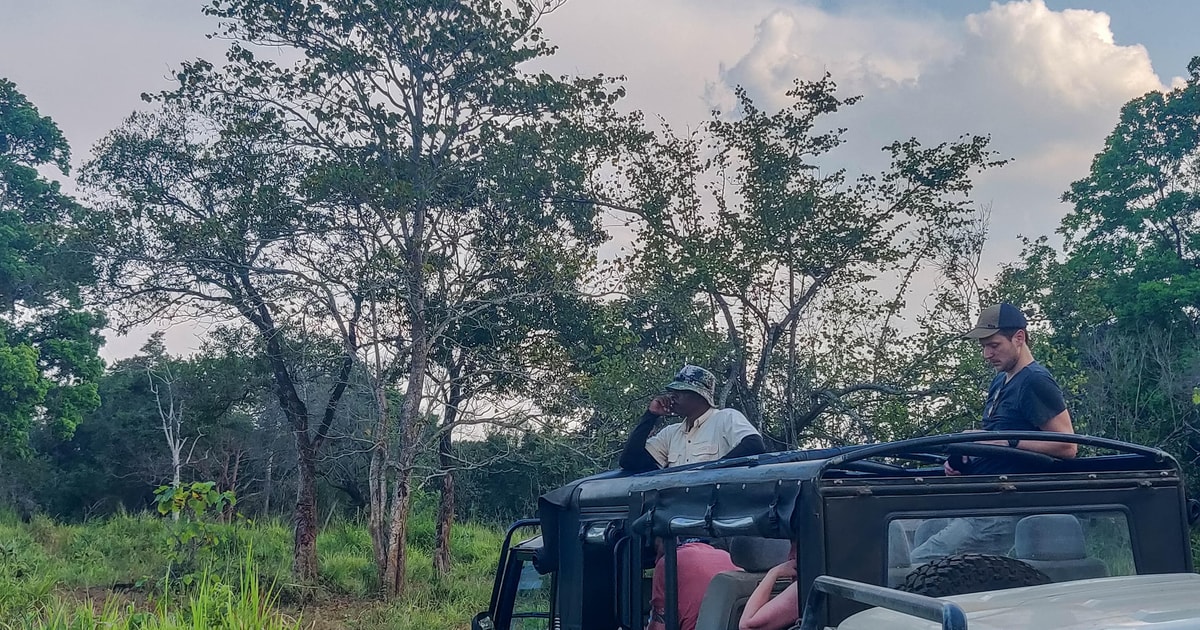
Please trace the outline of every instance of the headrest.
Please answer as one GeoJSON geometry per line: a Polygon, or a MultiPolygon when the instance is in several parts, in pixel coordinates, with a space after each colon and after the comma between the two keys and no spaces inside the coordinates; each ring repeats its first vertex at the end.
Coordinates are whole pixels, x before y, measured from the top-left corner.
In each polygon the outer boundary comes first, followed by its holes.
{"type": "Polygon", "coordinates": [[[777,565],[787,560],[791,547],[791,542],[785,539],[777,539],[740,536],[729,538],[729,551],[732,562],[737,566],[748,572],[764,572],[777,565]]]}
{"type": "Polygon", "coordinates": [[[1016,526],[1015,535],[1016,556],[1021,559],[1038,560],[1074,560],[1086,557],[1082,527],[1075,516],[1068,514],[1045,514],[1029,516],[1021,519],[1016,526]]]}

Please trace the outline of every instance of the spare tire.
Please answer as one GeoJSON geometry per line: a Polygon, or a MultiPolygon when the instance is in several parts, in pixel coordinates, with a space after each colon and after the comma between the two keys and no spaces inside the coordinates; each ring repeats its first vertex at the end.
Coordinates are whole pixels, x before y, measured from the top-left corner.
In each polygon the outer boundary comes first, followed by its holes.
{"type": "Polygon", "coordinates": [[[1002,556],[968,553],[951,555],[919,566],[907,575],[899,590],[936,597],[1045,584],[1052,582],[1048,576],[1032,566],[1014,558],[1002,556]]]}

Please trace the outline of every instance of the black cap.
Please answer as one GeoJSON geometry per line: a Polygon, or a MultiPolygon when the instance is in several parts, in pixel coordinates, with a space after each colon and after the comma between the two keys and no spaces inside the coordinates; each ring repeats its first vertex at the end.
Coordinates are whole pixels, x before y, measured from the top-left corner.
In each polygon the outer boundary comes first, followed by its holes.
{"type": "Polygon", "coordinates": [[[1027,325],[1027,320],[1023,312],[1012,304],[1003,303],[987,307],[981,313],[974,329],[964,334],[963,338],[982,339],[992,336],[1002,329],[1025,329],[1027,325]]]}

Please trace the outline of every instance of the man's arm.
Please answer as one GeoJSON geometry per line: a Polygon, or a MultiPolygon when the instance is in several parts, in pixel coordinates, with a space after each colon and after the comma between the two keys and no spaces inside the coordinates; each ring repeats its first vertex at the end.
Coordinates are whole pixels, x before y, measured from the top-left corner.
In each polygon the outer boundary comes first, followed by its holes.
{"type": "Polygon", "coordinates": [[[765,445],[761,435],[743,414],[733,409],[724,409],[719,411],[722,416],[722,434],[721,441],[731,447],[718,459],[726,459],[759,454],[765,452],[765,445]]]}
{"type": "Polygon", "coordinates": [[[740,457],[760,454],[765,452],[765,446],[760,434],[748,435],[721,459],[730,459],[740,457]]]}
{"type": "MultiPolygon", "coordinates": [[[[1077,453],[1077,444],[1072,443],[1029,440],[1021,440],[1016,445],[1018,449],[1033,451],[1060,458],[1074,458],[1077,453]]],[[[1070,434],[1074,433],[1069,411],[1064,409],[1063,411],[1046,421],[1041,427],[1042,431],[1070,434]]]]}
{"type": "MultiPolygon", "coordinates": [[[[1078,445],[1073,443],[1030,440],[1019,440],[1015,447],[1021,449],[1040,453],[1064,459],[1076,457],[1078,445]]],[[[1042,431],[1070,434],[1074,433],[1069,411],[1065,409],[1045,422],[1041,427],[1042,431]]],[[[1008,441],[998,440],[991,440],[978,443],[999,446],[1009,446],[1008,441]]],[[[958,474],[948,472],[946,474],[958,474]]]]}
{"type": "Polygon", "coordinates": [[[777,580],[783,577],[795,577],[795,560],[791,560],[770,569],[748,599],[739,622],[739,630],[778,630],[792,625],[798,618],[798,585],[794,582],[772,600],[771,593],[777,580]]]}
{"type": "Polygon", "coordinates": [[[622,469],[632,472],[643,472],[658,469],[659,464],[646,448],[646,442],[660,416],[648,410],[642,417],[639,422],[630,433],[619,460],[619,464],[622,469]]]}

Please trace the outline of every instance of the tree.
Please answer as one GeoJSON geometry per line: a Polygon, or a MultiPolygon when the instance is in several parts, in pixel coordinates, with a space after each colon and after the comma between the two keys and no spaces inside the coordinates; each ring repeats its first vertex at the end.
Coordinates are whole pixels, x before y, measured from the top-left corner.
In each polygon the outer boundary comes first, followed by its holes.
{"type": "MultiPolygon", "coordinates": [[[[727,116],[718,113],[696,132],[681,138],[667,127],[623,173],[630,189],[626,198],[614,197],[612,206],[631,215],[637,236],[629,264],[655,285],[672,286],[712,314],[705,328],[723,337],[723,352],[711,366],[726,376],[720,398],[743,410],[755,425],[775,433],[779,442],[793,445],[823,411],[837,411],[854,420],[847,397],[890,397],[926,398],[950,389],[944,378],[946,329],[927,331],[926,352],[913,353],[901,322],[915,283],[937,281],[959,273],[952,267],[982,243],[976,209],[970,197],[975,173],[1000,165],[985,137],[967,136],[927,148],[914,138],[884,147],[892,163],[884,173],[851,178],[844,169],[830,167],[846,129],[829,128],[828,119],[858,99],[839,97],[829,76],[815,82],[798,81],[788,94],[793,103],[778,112],[761,111],[740,88],[737,109],[727,116]]],[[[953,308],[963,326],[969,304],[948,301],[933,308],[953,308]]],[[[946,323],[942,319],[926,318],[925,323],[946,323]]]]}
{"type": "Polygon", "coordinates": [[[69,436],[87,412],[99,405],[96,382],[104,367],[97,353],[102,341],[99,332],[105,321],[100,312],[84,309],[81,291],[95,282],[91,260],[79,242],[78,222],[84,209],[62,191],[58,183],[46,180],[36,169],[49,165],[65,175],[69,169],[69,146],[52,119],[42,116],[11,81],[0,78],[0,393],[0,451],[7,454],[26,452],[30,429],[36,421],[46,420],[60,436],[69,436]]]}
{"type": "MultiPolygon", "coordinates": [[[[119,269],[126,300],[158,300],[152,314],[187,307],[227,309],[251,320],[262,335],[305,467],[324,440],[354,370],[368,374],[378,401],[370,479],[372,540],[385,594],[403,590],[407,517],[415,462],[432,415],[427,384],[433,350],[455,326],[500,303],[519,304],[563,281],[507,294],[494,290],[510,276],[570,280],[600,239],[595,210],[581,195],[606,159],[607,127],[616,120],[609,107],[619,95],[605,79],[560,80],[518,67],[551,51],[535,25],[548,5],[523,0],[512,7],[495,0],[392,2],[215,0],[206,11],[225,20],[222,35],[232,40],[224,68],[202,61],[183,64],[179,88],[161,98],[190,122],[130,120],[137,141],[125,160],[100,160],[96,184],[121,200],[112,213],[148,232],[135,253],[117,252],[107,260],[133,261],[119,269]],[[284,339],[311,330],[336,337],[341,345],[325,415],[315,437],[309,437],[308,411],[293,394],[284,339]],[[255,56],[256,46],[291,49],[295,63],[284,64],[255,56]],[[126,169],[142,173],[134,187],[126,169]]],[[[308,580],[315,576],[311,483],[304,482],[297,505],[297,573],[308,580]]],[[[103,155],[118,157],[120,132],[103,155]]]]}
{"type": "MultiPolygon", "coordinates": [[[[157,112],[137,114],[98,144],[95,158],[85,165],[81,179],[97,199],[91,226],[98,259],[103,263],[103,288],[126,326],[157,318],[236,317],[253,327],[259,337],[274,380],[276,396],[296,442],[298,479],[295,509],[295,572],[306,581],[316,577],[316,455],[329,437],[355,348],[345,346],[336,360],[342,367],[316,412],[302,395],[296,366],[299,349],[290,348],[291,326],[315,303],[321,308],[320,268],[298,266],[287,253],[308,247],[331,230],[326,218],[304,204],[299,190],[306,166],[301,154],[270,140],[270,121],[259,118],[216,118],[171,108],[157,112]]],[[[352,331],[356,322],[351,314],[348,325],[352,331]]]]}
{"type": "Polygon", "coordinates": [[[155,487],[177,481],[212,480],[247,497],[258,493],[260,486],[250,483],[265,456],[243,457],[242,477],[224,473],[223,462],[249,450],[261,439],[259,434],[269,431],[260,420],[267,413],[262,402],[266,395],[265,374],[254,348],[242,346],[220,329],[194,355],[183,357],[168,355],[159,335],[153,335],[137,355],[115,362],[97,382],[102,404],[89,413],[69,439],[43,429],[34,432],[31,442],[35,457],[45,471],[46,480],[33,476],[17,483],[36,500],[36,508],[62,518],[84,518],[146,508],[155,487]],[[172,398],[178,411],[180,401],[186,401],[186,416],[173,416],[182,420],[177,428],[169,424],[173,440],[164,440],[163,415],[170,422],[172,398]],[[161,378],[169,374],[170,391],[161,378]],[[179,448],[177,464],[174,448],[179,448]]]}

